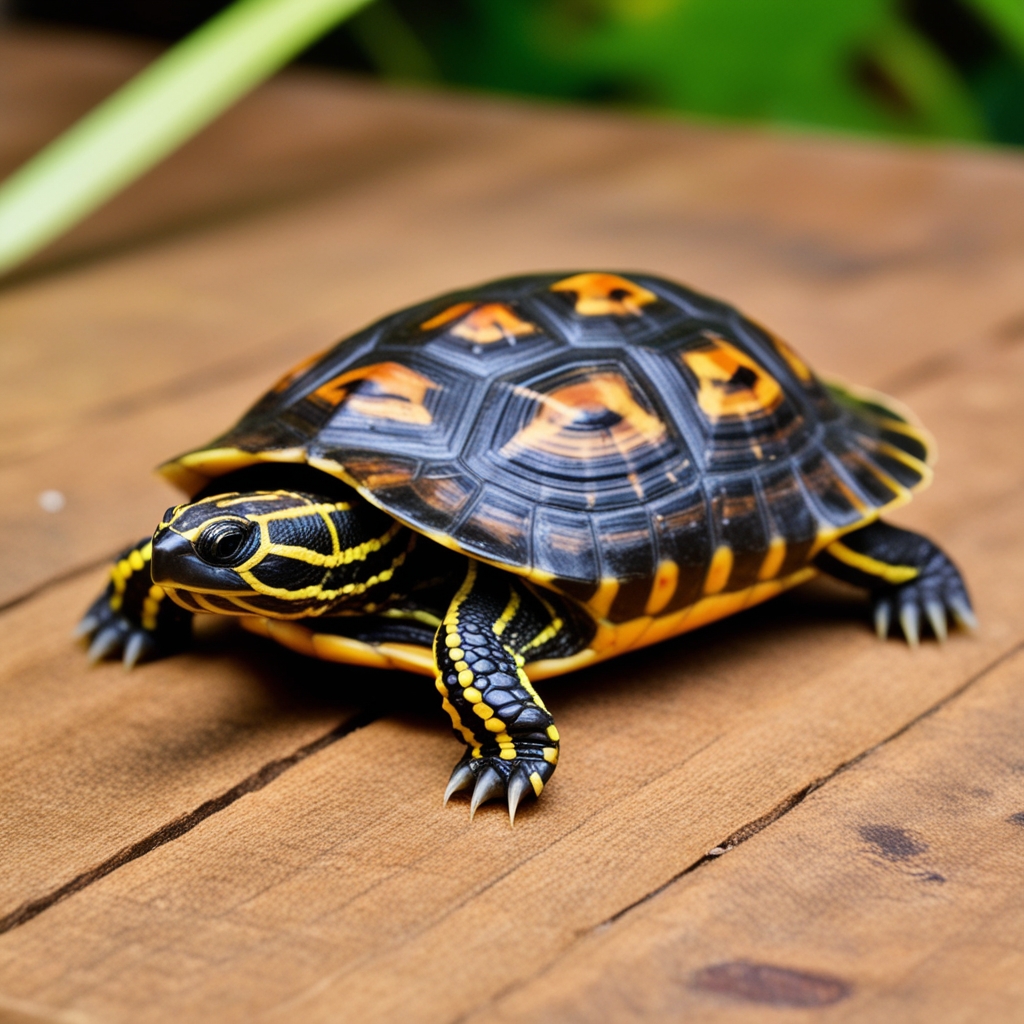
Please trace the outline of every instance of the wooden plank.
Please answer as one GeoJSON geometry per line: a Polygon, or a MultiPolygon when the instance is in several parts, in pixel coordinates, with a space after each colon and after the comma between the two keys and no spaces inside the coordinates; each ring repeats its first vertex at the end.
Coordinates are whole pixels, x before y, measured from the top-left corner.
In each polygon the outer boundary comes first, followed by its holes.
{"type": "Polygon", "coordinates": [[[59,446],[37,457],[0,464],[0,488],[6,497],[0,511],[0,527],[5,535],[21,537],[22,544],[3,555],[5,573],[0,587],[0,600],[12,600],[75,568],[107,562],[128,544],[152,532],[164,509],[181,500],[181,494],[151,471],[162,456],[202,443],[219,432],[232,417],[240,414],[266,383],[258,374],[247,374],[239,381],[191,394],[169,395],[151,406],[144,402],[127,415],[99,418],[77,431],[69,431],[59,446]],[[39,495],[45,490],[58,490],[67,504],[56,513],[49,513],[40,506],[39,495]]]}
{"type": "MultiPolygon", "coordinates": [[[[584,933],[661,887],[735,832],[786,807],[813,782],[829,776],[957,691],[1024,640],[1018,609],[1024,578],[1024,489],[1019,486],[980,502],[959,500],[960,514],[943,539],[961,559],[975,590],[986,630],[976,642],[956,637],[944,650],[929,644],[916,652],[875,642],[841,593],[806,590],[731,621],[545,688],[565,738],[566,759],[541,808],[529,808],[513,832],[500,808],[484,809],[470,826],[463,808],[440,809],[439,787],[456,751],[436,716],[382,720],[309,758],[268,787],[233,804],[182,837],[112,874],[0,939],[0,984],[10,997],[112,1020],[217,1019],[271,1011],[308,1020],[438,1020],[465,1014],[536,975],[584,933]],[[453,959],[463,971],[453,984],[453,959]]],[[[920,388],[918,399],[957,410],[981,443],[1016,420],[1012,401],[998,421],[963,397],[987,381],[1024,388],[1024,367],[1018,352],[975,367],[975,380],[952,376],[920,388]]],[[[977,460],[1000,460],[1005,453],[978,443],[977,460]]],[[[1019,479],[1023,457],[1018,451],[1008,471],[1019,479]]],[[[917,521],[927,523],[928,501],[920,502],[917,521]]]]}
{"type": "Polygon", "coordinates": [[[693,1021],[706,1022],[805,1021],[1019,1021],[1024,993],[1024,893],[1020,885],[1024,846],[1021,739],[1024,728],[1024,657],[1019,648],[959,697],[835,777],[765,831],[686,876],[612,924],[583,936],[546,972],[470,1016],[468,1021],[693,1021]]]}
{"type": "Polygon", "coordinates": [[[60,586],[0,616],[0,703],[5,708],[0,728],[0,811],[5,867],[0,877],[0,932],[7,917],[61,889],[80,876],[228,790],[269,763],[287,757],[356,716],[335,683],[337,674],[316,663],[301,667],[270,645],[241,643],[234,631],[207,630],[195,652],[128,674],[114,663],[86,670],[82,649],[70,641],[71,626],[104,582],[95,571],[60,586]]]}

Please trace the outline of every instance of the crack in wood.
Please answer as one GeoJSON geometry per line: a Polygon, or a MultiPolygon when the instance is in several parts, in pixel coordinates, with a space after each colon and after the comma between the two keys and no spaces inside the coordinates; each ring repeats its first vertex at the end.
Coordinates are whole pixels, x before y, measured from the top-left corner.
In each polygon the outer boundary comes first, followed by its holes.
{"type": "Polygon", "coordinates": [[[992,672],[1024,650],[1024,642],[1019,642],[992,661],[944,697],[877,743],[839,765],[826,775],[819,778],[787,797],[764,815],[742,826],[702,857],[690,864],[664,883],[593,927],[590,931],[595,931],[612,925],[634,909],[656,897],[680,879],[729,852],[765,829],[798,806],[813,792],[902,736],[912,728],[958,698],[992,672]]]}
{"type": "Polygon", "coordinates": [[[0,919],[0,936],[28,922],[59,902],[79,892],[129,863],[140,858],[188,833],[208,818],[224,810],[245,795],[259,791],[299,763],[376,720],[380,716],[367,710],[338,725],[324,735],[299,748],[289,755],[269,762],[231,788],[201,804],[193,810],[169,822],[140,840],[125,847],[99,864],[45,895],[25,903],[0,919]]]}
{"type": "MultiPolygon", "coordinates": [[[[852,762],[846,763],[828,775],[815,780],[795,793],[791,794],[765,814],[742,826],[700,858],[688,865],[665,882],[593,927],[589,931],[597,931],[611,926],[633,910],[653,899],[681,879],[745,842],[799,805],[811,792],[827,782],[852,762]]],[[[864,755],[858,755],[857,760],[864,755]]]]}
{"type": "Polygon", "coordinates": [[[109,553],[49,578],[41,582],[27,590],[8,599],[0,604],[0,615],[39,596],[46,591],[56,586],[69,582],[97,569],[110,564],[117,558],[119,550],[114,550],[109,553]]]}

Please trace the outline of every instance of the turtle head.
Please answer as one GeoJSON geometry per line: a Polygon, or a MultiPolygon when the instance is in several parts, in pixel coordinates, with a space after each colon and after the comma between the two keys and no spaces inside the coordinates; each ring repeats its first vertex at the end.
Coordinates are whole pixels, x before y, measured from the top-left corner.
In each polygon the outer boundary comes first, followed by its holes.
{"type": "Polygon", "coordinates": [[[391,597],[399,581],[393,578],[402,565],[414,539],[412,532],[353,493],[351,501],[327,500],[312,494],[282,490],[219,494],[167,510],[153,537],[152,579],[180,605],[192,611],[292,619],[332,611],[366,612],[391,597]]]}

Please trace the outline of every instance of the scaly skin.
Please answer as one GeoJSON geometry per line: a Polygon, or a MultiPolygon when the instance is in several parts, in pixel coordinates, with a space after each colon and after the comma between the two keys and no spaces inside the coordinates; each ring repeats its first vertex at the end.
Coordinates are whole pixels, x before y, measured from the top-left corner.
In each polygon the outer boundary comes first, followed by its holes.
{"type": "Polygon", "coordinates": [[[455,733],[469,748],[455,768],[445,794],[445,802],[455,792],[473,785],[471,817],[481,802],[506,794],[512,820],[523,794],[539,795],[558,763],[559,736],[552,717],[523,671],[524,652],[545,642],[565,625],[514,576],[471,561],[464,581],[454,598],[435,639],[435,658],[438,669],[437,686],[452,721],[455,733]]]}
{"type": "Polygon", "coordinates": [[[139,662],[175,653],[187,646],[191,636],[192,615],[169,600],[162,588],[153,584],[150,573],[152,541],[148,536],[123,552],[110,568],[110,580],[105,590],[89,609],[76,628],[76,635],[90,640],[88,656],[92,663],[111,657],[121,657],[127,670],[139,662]]]}
{"type": "Polygon", "coordinates": [[[826,548],[814,561],[823,572],[857,586],[868,588],[872,594],[876,632],[885,640],[894,617],[898,622],[910,646],[919,644],[922,617],[926,619],[938,641],[945,641],[947,633],[947,616],[966,629],[974,631],[977,625],[967,590],[959,570],[942,550],[925,537],[878,521],[846,535],[826,548]]]}

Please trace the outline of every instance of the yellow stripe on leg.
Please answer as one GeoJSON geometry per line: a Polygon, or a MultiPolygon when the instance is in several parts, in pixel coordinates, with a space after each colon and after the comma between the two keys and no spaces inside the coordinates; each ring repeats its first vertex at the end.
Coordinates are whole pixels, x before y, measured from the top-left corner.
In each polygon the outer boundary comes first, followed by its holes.
{"type": "Polygon", "coordinates": [[[913,566],[890,565],[879,560],[852,550],[840,541],[835,541],[825,549],[827,553],[838,561],[868,575],[875,576],[893,585],[899,585],[915,578],[919,575],[919,570],[913,566]]]}
{"type": "Polygon", "coordinates": [[[161,586],[153,584],[150,588],[146,597],[143,602],[141,622],[143,628],[150,631],[156,631],[161,602],[166,598],[166,593],[161,586]]]}

